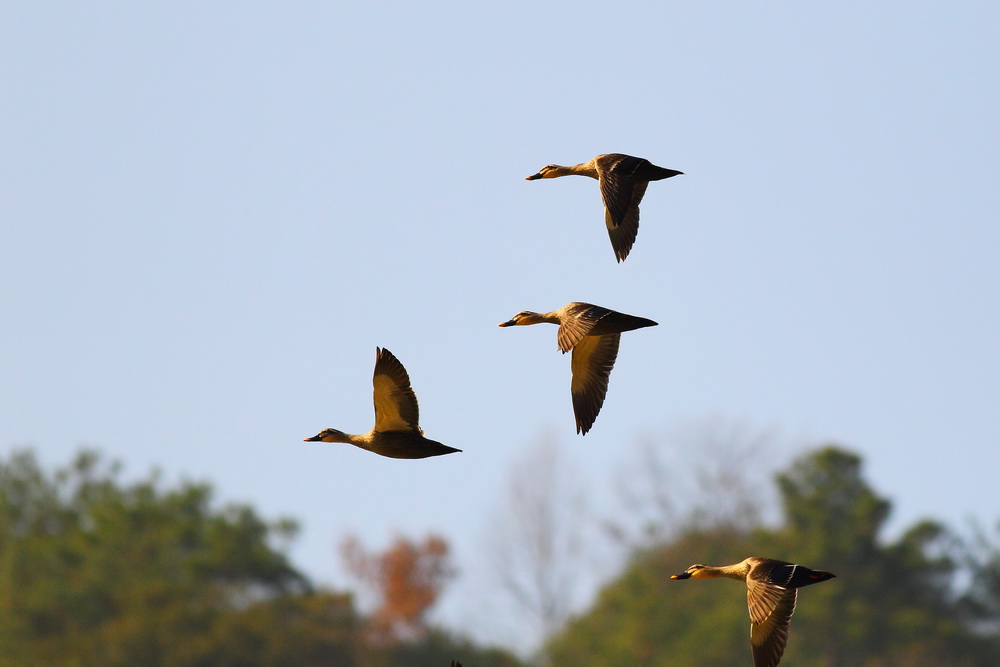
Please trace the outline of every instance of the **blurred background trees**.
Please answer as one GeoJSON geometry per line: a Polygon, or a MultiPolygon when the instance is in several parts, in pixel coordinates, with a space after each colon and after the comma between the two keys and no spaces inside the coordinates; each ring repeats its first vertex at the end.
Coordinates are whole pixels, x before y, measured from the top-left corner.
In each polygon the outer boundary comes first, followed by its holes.
{"type": "Polygon", "coordinates": [[[447,546],[441,538],[430,538],[420,547],[404,541],[383,554],[363,554],[375,581],[387,592],[386,605],[372,618],[361,617],[350,593],[316,589],[275,546],[292,538],[298,527],[290,520],[266,522],[248,505],[213,507],[211,486],[184,482],[176,488],[161,489],[155,476],[129,485],[120,480],[118,466],[105,464],[95,452],[84,452],[69,466],[47,475],[31,452],[17,452],[0,464],[0,665],[340,665],[445,665],[458,656],[475,665],[518,665],[516,658],[501,651],[487,650],[422,624],[424,611],[433,603],[449,571],[446,565],[447,546]],[[372,642],[365,631],[374,624],[396,626],[397,619],[421,630],[410,642],[372,642]],[[415,590],[422,596],[418,602],[403,603],[415,590]],[[410,570],[405,563],[411,552],[417,556],[410,570]],[[388,609],[405,608],[401,616],[389,614],[388,609]]]}
{"type": "MultiPolygon", "coordinates": [[[[860,456],[832,445],[802,454],[766,480],[754,467],[752,452],[770,451],[764,439],[713,431],[673,452],[650,444],[639,449],[638,464],[616,484],[622,509],[599,515],[586,485],[553,446],[542,444],[512,470],[511,488],[493,528],[502,541],[491,544],[502,566],[482,599],[510,595],[513,612],[544,629],[545,640],[531,663],[558,665],[694,665],[749,664],[748,619],[743,588],[731,581],[677,582],[668,578],[693,563],[726,564],[754,555],[776,557],[835,572],[837,579],[802,591],[786,655],[788,664],[826,666],[1000,665],[1000,530],[975,526],[970,536],[931,520],[919,521],[890,539],[885,534],[893,505],[866,482],[860,456]],[[594,541],[609,537],[621,550],[591,603],[581,600],[573,581],[596,578],[583,554],[605,548],[594,541]]],[[[344,565],[374,602],[370,611],[360,611],[352,593],[319,588],[289,562],[283,550],[298,530],[293,520],[265,521],[248,505],[215,506],[210,485],[186,482],[167,489],[156,476],[123,483],[118,467],[84,451],[69,465],[48,474],[30,452],[21,451],[0,462],[0,665],[446,665],[457,658],[467,665],[510,666],[525,664],[512,652],[485,647],[431,623],[429,614],[458,571],[445,537],[397,537],[384,551],[372,550],[350,535],[340,542],[344,565]]]]}
{"type": "Polygon", "coordinates": [[[737,562],[750,555],[775,557],[834,572],[839,578],[801,591],[785,659],[789,664],[825,666],[883,666],[1000,665],[1000,634],[975,622],[970,607],[983,617],[996,613],[996,588],[990,588],[1000,552],[984,543],[973,557],[958,536],[939,523],[927,520],[907,528],[894,542],[881,535],[892,506],[866,483],[861,473],[862,463],[859,456],[833,446],[802,455],[776,476],[783,518],[774,527],[758,522],[689,524],[668,539],[634,552],[626,570],[601,590],[594,605],[550,640],[547,650],[553,665],[597,665],[618,664],[693,665],[749,664],[748,617],[745,588],[730,581],[678,582],[668,578],[696,562],[719,565],[737,562]]]}
{"type": "Polygon", "coordinates": [[[499,613],[509,619],[510,630],[535,645],[562,627],[582,596],[582,589],[595,585],[592,576],[587,576],[593,564],[588,558],[594,550],[595,542],[587,532],[594,527],[589,519],[587,489],[580,473],[554,436],[546,436],[531,445],[510,467],[505,492],[500,496],[487,533],[489,575],[495,583],[499,613]]]}
{"type": "Polygon", "coordinates": [[[427,613],[439,597],[444,585],[457,574],[449,559],[449,546],[441,536],[430,535],[420,544],[403,537],[397,537],[392,546],[382,553],[368,552],[358,538],[352,535],[342,540],[341,551],[346,568],[366,587],[376,594],[379,604],[368,620],[372,642],[382,645],[392,645],[403,641],[420,639],[426,636],[429,630],[426,619],[427,613]]]}

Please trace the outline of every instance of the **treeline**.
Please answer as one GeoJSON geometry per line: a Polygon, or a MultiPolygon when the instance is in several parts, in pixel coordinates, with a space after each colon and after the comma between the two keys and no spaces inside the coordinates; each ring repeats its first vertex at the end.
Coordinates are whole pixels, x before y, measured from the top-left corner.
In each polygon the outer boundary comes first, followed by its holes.
{"type": "Polygon", "coordinates": [[[374,616],[361,615],[349,593],[318,589],[273,545],[296,534],[294,521],[264,522],[252,508],[240,504],[214,509],[209,485],[189,483],[165,490],[154,477],[129,485],[120,482],[117,466],[106,464],[93,452],[84,452],[68,467],[46,475],[31,452],[17,452],[0,464],[0,665],[116,666],[335,665],[339,667],[396,665],[441,666],[458,657],[465,665],[514,666],[521,663],[508,652],[481,647],[426,624],[425,613],[436,598],[448,569],[446,543],[435,537],[417,545],[401,539],[385,554],[369,554],[352,542],[353,565],[360,580],[385,593],[374,616]]]}
{"type": "MultiPolygon", "coordinates": [[[[292,520],[268,522],[246,505],[213,506],[211,486],[188,482],[168,489],[154,477],[123,484],[117,467],[86,451],[67,467],[47,474],[31,452],[16,452],[0,463],[0,665],[234,665],[441,666],[456,658],[468,666],[504,667],[524,664],[513,653],[479,645],[427,622],[427,613],[455,573],[446,541],[434,535],[415,543],[401,537],[385,552],[371,552],[351,537],[341,543],[345,566],[379,603],[373,611],[360,612],[351,593],[318,588],[274,545],[288,542],[298,529],[292,520]]],[[[864,480],[861,457],[833,446],[803,455],[774,477],[781,518],[764,522],[744,494],[753,487],[757,497],[769,497],[769,489],[742,484],[725,470],[713,477],[717,506],[688,506],[688,518],[646,527],[643,540],[631,542],[629,562],[599,593],[591,607],[564,623],[561,619],[538,654],[539,662],[552,666],[657,665],[705,666],[750,664],[746,589],[732,581],[678,582],[669,579],[692,563],[729,564],[751,555],[779,558],[834,572],[837,578],[801,592],[783,665],[856,667],[991,666],[1000,664],[1000,549],[995,533],[960,534],[936,521],[917,522],[891,541],[882,534],[892,506],[864,480]]],[[[544,590],[539,599],[547,604],[562,561],[583,549],[567,539],[567,549],[537,562],[530,578],[544,590]]],[[[531,517],[564,517],[534,526],[544,547],[575,515],[538,511],[531,517]]],[[[574,498],[557,494],[538,503],[572,502],[574,498]]]]}
{"type": "Polygon", "coordinates": [[[777,527],[748,521],[691,523],[668,538],[635,550],[626,569],[600,592],[595,603],[548,642],[545,651],[553,666],[658,665],[708,666],[750,664],[746,588],[732,581],[678,582],[669,578],[693,563],[725,565],[753,555],[783,559],[836,573],[838,579],[801,591],[783,664],[803,666],[885,667],[1000,666],[1000,548],[983,533],[964,540],[941,523],[927,520],[908,527],[896,541],[885,541],[881,533],[891,512],[891,504],[864,481],[860,457],[831,446],[803,456],[775,477],[784,517],[777,527]]]}

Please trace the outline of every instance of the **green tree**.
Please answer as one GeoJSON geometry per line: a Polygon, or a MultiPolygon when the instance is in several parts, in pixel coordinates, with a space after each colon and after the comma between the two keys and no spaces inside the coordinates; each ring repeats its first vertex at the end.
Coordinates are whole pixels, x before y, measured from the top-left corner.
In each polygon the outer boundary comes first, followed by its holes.
{"type": "Polygon", "coordinates": [[[297,531],[293,521],[266,522],[246,504],[213,508],[211,486],[186,482],[175,488],[162,488],[155,476],[127,485],[119,480],[119,466],[104,464],[95,452],[82,452],[71,465],[47,476],[31,452],[18,452],[0,463],[0,665],[130,666],[321,665],[325,666],[446,664],[453,658],[496,667],[516,666],[518,661],[504,652],[484,650],[439,631],[430,632],[422,641],[398,648],[368,645],[363,630],[369,622],[357,614],[350,594],[316,590],[273,543],[290,539],[297,531]]]}
{"type": "Polygon", "coordinates": [[[838,448],[828,447],[799,458],[777,479],[787,524],[782,529],[766,536],[773,549],[782,549],[785,558],[835,572],[839,578],[830,584],[808,589],[808,604],[800,604],[793,625],[794,642],[790,642],[786,656],[795,662],[832,665],[995,665],[998,655],[976,637],[964,621],[953,592],[960,551],[958,540],[942,523],[926,520],[909,527],[898,541],[887,544],[879,537],[891,511],[891,503],[875,493],[863,478],[861,457],[838,448]]]}
{"type": "Polygon", "coordinates": [[[964,555],[963,561],[967,570],[971,575],[971,583],[960,601],[969,623],[986,636],[1000,636],[1000,521],[994,527],[992,536],[979,524],[972,525],[973,533],[964,555]]]}
{"type": "Polygon", "coordinates": [[[710,666],[740,664],[749,656],[749,622],[743,596],[734,585],[686,586],[670,580],[670,575],[682,571],[693,562],[718,563],[736,562],[752,552],[750,534],[734,529],[717,527],[705,532],[690,530],[668,543],[636,552],[624,573],[599,593],[597,600],[589,611],[569,623],[566,630],[551,641],[547,649],[552,665],[600,666],[605,665],[671,665],[710,666]]]}
{"type": "MultiPolygon", "coordinates": [[[[351,650],[352,605],[348,596],[314,595],[308,582],[271,543],[276,537],[290,538],[297,530],[293,521],[265,522],[250,507],[234,504],[215,511],[211,506],[211,489],[207,484],[183,483],[178,489],[160,490],[155,477],[128,485],[118,483],[118,465],[103,465],[96,453],[82,452],[72,465],[47,478],[32,453],[20,452],[0,467],[0,660],[5,664],[119,665],[196,664],[241,664],[239,642],[265,656],[286,641],[259,619],[264,615],[294,617],[301,622],[319,613],[338,625],[338,633],[320,632],[311,638],[314,644],[327,646],[321,656],[341,656],[351,650]]],[[[279,664],[296,653],[285,653],[261,664],[279,664]]]]}
{"type": "Polygon", "coordinates": [[[908,529],[897,542],[887,543],[879,536],[892,509],[889,501],[878,496],[863,478],[861,457],[833,446],[803,455],[776,478],[785,520],[780,527],[714,525],[703,530],[689,529],[662,544],[635,554],[624,574],[602,591],[594,607],[549,643],[554,665],[638,664],[653,665],[697,665],[746,664],[750,661],[745,591],[728,581],[687,583],[671,582],[668,577],[694,562],[725,565],[752,555],[780,558],[837,573],[838,579],[802,591],[793,623],[785,660],[794,665],[853,666],[1000,665],[1000,649],[996,635],[984,634],[971,626],[954,593],[962,544],[939,523],[923,521],[908,529]]]}

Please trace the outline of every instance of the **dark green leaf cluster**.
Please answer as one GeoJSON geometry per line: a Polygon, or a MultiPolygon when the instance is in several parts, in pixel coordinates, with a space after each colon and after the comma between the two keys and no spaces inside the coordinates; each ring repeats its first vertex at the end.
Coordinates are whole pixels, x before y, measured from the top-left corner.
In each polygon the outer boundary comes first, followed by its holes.
{"type": "Polygon", "coordinates": [[[602,591],[590,610],[569,624],[547,647],[553,665],[580,666],[618,664],[671,665],[725,665],[750,663],[746,589],[731,580],[671,581],[669,576],[694,563],[721,565],[738,562],[750,555],[783,559],[837,574],[837,579],[801,590],[784,661],[793,665],[922,666],[989,666],[1000,664],[1000,628],[985,621],[1000,608],[1000,551],[984,542],[977,557],[969,559],[967,546],[941,524],[926,520],[907,529],[897,541],[886,543],[880,536],[892,505],[873,491],[862,477],[862,461],[858,456],[833,446],[804,455],[776,477],[785,521],[778,528],[753,525],[689,529],[656,546],[635,554],[626,570],[602,591]],[[960,595],[962,576],[972,570],[973,587],[960,595]]]}
{"type": "Polygon", "coordinates": [[[519,664],[507,653],[485,651],[433,631],[420,644],[383,647],[367,645],[364,618],[358,616],[350,594],[316,590],[273,543],[294,536],[297,527],[290,521],[266,522],[248,505],[213,506],[210,485],[184,482],[176,488],[162,488],[155,476],[129,485],[122,482],[116,465],[105,465],[95,453],[83,452],[69,467],[47,476],[31,452],[18,452],[0,463],[0,665],[132,666],[319,665],[448,664],[452,658],[465,658],[467,663],[505,667],[519,664]]]}

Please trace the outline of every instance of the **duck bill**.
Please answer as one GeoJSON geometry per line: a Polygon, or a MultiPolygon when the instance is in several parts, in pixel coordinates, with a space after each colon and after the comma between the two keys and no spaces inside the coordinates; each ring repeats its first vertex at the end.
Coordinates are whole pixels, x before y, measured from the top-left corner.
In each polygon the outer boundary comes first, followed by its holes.
{"type": "Polygon", "coordinates": [[[542,174],[540,172],[533,175],[526,177],[525,181],[526,180],[533,180],[540,179],[542,178],[542,174]]]}
{"type": "Polygon", "coordinates": [[[505,322],[499,323],[500,328],[501,327],[507,327],[516,325],[516,321],[514,320],[510,320],[505,322]]]}
{"type": "Polygon", "coordinates": [[[684,572],[679,574],[671,575],[671,580],[680,580],[689,579],[691,576],[691,574],[687,572],[684,572]]]}
{"type": "Polygon", "coordinates": [[[319,435],[313,437],[307,438],[304,439],[305,442],[316,442],[321,441],[321,439],[319,435]]]}

